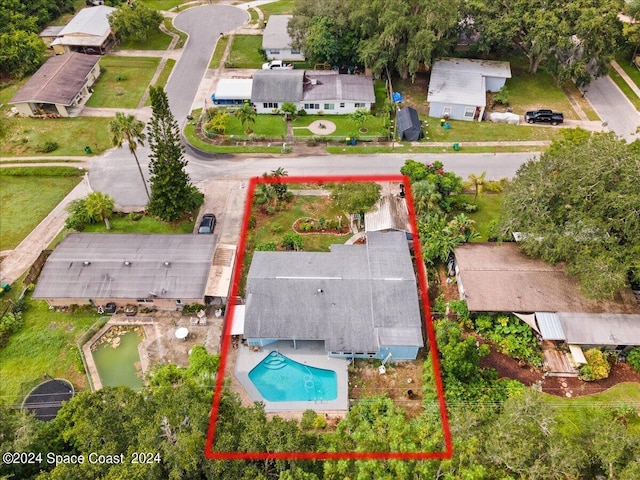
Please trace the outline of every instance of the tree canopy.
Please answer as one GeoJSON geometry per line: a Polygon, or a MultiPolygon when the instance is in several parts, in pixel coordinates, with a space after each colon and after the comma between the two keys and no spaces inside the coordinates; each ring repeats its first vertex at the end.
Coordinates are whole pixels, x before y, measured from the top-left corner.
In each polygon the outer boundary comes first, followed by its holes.
{"type": "Polygon", "coordinates": [[[628,285],[628,281],[640,283],[640,190],[638,186],[638,174],[640,167],[639,143],[629,145],[611,133],[590,134],[583,131],[567,133],[537,160],[533,159],[521,166],[505,193],[504,214],[501,225],[504,232],[523,232],[521,247],[526,253],[552,263],[566,261],[568,273],[579,275],[585,295],[596,298],[610,298],[628,285]]]}
{"type": "Polygon", "coordinates": [[[336,184],[331,187],[331,196],[337,207],[349,213],[356,214],[363,214],[367,211],[377,202],[380,197],[381,186],[373,182],[345,182],[336,184]]]}
{"type": "Polygon", "coordinates": [[[191,182],[185,168],[188,162],[184,157],[184,148],[180,139],[180,131],[176,120],[171,112],[167,95],[162,87],[150,87],[150,96],[152,107],[152,117],[149,126],[148,138],[151,151],[149,168],[151,173],[151,197],[148,208],[150,213],[166,221],[173,221],[179,218],[187,212],[198,208],[203,202],[203,196],[191,182]]]}
{"type": "Polygon", "coordinates": [[[607,65],[616,47],[616,43],[622,31],[622,25],[617,16],[624,4],[619,0],[562,0],[554,2],[543,0],[516,0],[506,3],[501,0],[470,0],[467,4],[467,14],[474,19],[472,27],[480,33],[480,49],[486,51],[498,47],[516,46],[529,58],[529,73],[536,73],[539,66],[543,64],[561,80],[575,79],[578,84],[588,84],[592,75],[601,75],[607,72],[607,65]]]}
{"type": "Polygon", "coordinates": [[[147,40],[151,34],[159,30],[159,25],[163,19],[162,15],[156,10],[151,8],[140,2],[135,2],[133,5],[125,4],[119,6],[109,17],[109,23],[114,33],[123,40],[131,39],[136,41],[143,42],[147,40]]]}

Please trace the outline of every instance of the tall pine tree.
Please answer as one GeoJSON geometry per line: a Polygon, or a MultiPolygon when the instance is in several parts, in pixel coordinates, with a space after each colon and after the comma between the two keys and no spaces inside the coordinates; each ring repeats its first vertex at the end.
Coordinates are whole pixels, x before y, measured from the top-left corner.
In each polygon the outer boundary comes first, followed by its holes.
{"type": "Polygon", "coordinates": [[[184,148],[180,141],[180,137],[178,124],[170,110],[168,98],[162,87],[150,87],[150,96],[153,112],[149,130],[148,138],[151,151],[149,168],[151,173],[151,197],[148,209],[150,213],[166,221],[172,221],[178,219],[186,212],[198,208],[203,202],[203,196],[191,182],[185,168],[188,162],[184,158],[184,148]]]}

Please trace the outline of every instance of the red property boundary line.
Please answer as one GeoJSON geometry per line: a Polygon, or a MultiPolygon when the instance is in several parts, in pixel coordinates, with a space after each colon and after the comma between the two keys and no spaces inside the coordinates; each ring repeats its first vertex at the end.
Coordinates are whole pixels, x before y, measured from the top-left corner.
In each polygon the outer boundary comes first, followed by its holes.
{"type": "Polygon", "coordinates": [[[351,182],[395,182],[404,184],[413,237],[415,258],[418,266],[423,265],[421,248],[417,232],[415,210],[408,177],[401,175],[364,175],[366,176],[271,177],[255,177],[251,179],[248,188],[243,221],[239,243],[237,259],[232,280],[232,285],[223,332],[220,361],[212,404],[210,421],[204,453],[207,458],[214,460],[406,460],[450,459],[453,452],[451,433],[446,410],[446,405],[429,300],[425,268],[418,268],[417,272],[424,309],[426,327],[438,399],[445,450],[435,452],[255,452],[213,451],[213,447],[230,343],[230,334],[244,257],[247,232],[256,185],[268,183],[328,183],[351,182]]]}

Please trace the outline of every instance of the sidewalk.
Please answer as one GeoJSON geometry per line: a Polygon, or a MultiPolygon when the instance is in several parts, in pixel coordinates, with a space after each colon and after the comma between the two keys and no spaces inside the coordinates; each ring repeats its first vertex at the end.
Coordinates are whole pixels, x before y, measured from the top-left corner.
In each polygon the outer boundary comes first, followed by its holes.
{"type": "Polygon", "coordinates": [[[15,249],[9,252],[0,264],[0,280],[12,284],[30,268],[42,251],[47,247],[63,229],[67,216],[66,207],[72,201],[83,197],[92,192],[87,175],[49,214],[15,249]]]}
{"type": "Polygon", "coordinates": [[[640,89],[619,64],[615,60],[611,60],[611,65],[614,69],[624,80],[635,94],[640,98],[640,89]]]}

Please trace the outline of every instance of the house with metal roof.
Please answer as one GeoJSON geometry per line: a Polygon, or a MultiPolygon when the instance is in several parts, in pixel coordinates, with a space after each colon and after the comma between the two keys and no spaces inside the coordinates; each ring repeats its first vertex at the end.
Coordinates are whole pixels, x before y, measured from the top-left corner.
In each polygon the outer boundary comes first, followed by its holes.
{"type": "Polygon", "coordinates": [[[262,47],[265,51],[267,59],[271,60],[304,61],[305,57],[301,50],[292,46],[292,39],[287,30],[289,21],[293,18],[292,15],[270,15],[263,33],[262,47]]]}
{"type": "Polygon", "coordinates": [[[456,58],[440,58],[433,63],[430,80],[428,88],[429,116],[450,119],[472,121],[481,121],[484,115],[486,104],[486,92],[498,92],[505,84],[507,78],[511,78],[510,62],[456,58]]]}
{"type": "Polygon", "coordinates": [[[73,116],[77,111],[77,107],[84,103],[90,94],[90,89],[100,75],[99,61],[101,57],[71,52],[66,55],[55,56],[48,59],[39,69],[11,99],[8,103],[14,105],[21,116],[42,116],[49,115],[65,117],[73,116]]]}
{"type": "Polygon", "coordinates": [[[394,195],[383,195],[376,203],[365,215],[364,221],[365,225],[365,232],[385,232],[394,231],[403,232],[408,240],[413,240],[411,224],[406,197],[394,195]]]}
{"type": "Polygon", "coordinates": [[[232,79],[220,79],[217,83],[216,90],[211,96],[211,100],[214,106],[226,106],[243,105],[251,100],[251,98],[253,79],[244,79],[234,78],[232,79]]]}
{"type": "Polygon", "coordinates": [[[109,15],[116,11],[116,8],[103,5],[88,7],[80,10],[64,28],[59,32],[56,39],[50,43],[56,54],[63,54],[75,51],[76,52],[95,54],[104,54],[114,44],[114,37],[108,19],[109,15]]]}
{"type": "Polygon", "coordinates": [[[214,251],[216,235],[114,234],[73,233],[67,236],[46,260],[32,297],[46,300],[49,305],[59,307],[73,304],[102,306],[111,302],[120,307],[130,304],[162,310],[174,310],[191,303],[204,303],[214,251]]]}
{"type": "Polygon", "coordinates": [[[332,245],[329,252],[255,252],[247,277],[244,325],[244,335],[250,346],[263,346],[280,341],[291,341],[294,347],[297,341],[322,341],[329,357],[385,359],[390,355],[394,360],[415,359],[419,349],[424,345],[416,279],[406,238],[401,232],[369,232],[366,245],[332,245]]]}
{"type": "Polygon", "coordinates": [[[375,98],[372,77],[361,75],[346,75],[333,71],[307,71],[295,70],[262,70],[254,72],[251,99],[259,114],[276,112],[281,108],[283,103],[294,103],[298,109],[302,109],[311,114],[347,114],[352,113],[359,109],[370,111],[375,102],[375,98]]]}

